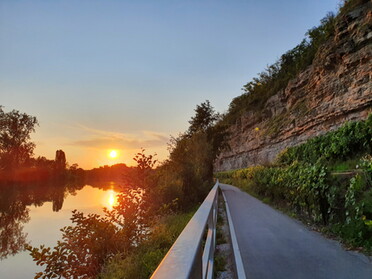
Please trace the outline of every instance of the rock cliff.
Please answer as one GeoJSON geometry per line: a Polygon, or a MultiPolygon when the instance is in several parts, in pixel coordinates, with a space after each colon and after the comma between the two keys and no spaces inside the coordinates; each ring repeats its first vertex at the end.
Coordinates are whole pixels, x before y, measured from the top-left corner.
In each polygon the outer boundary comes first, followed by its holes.
{"type": "Polygon", "coordinates": [[[260,113],[254,112],[247,113],[239,118],[234,125],[229,127],[230,136],[228,142],[231,148],[221,153],[215,164],[215,171],[228,170],[247,167],[252,165],[269,163],[273,161],[278,153],[284,149],[301,143],[312,137],[322,134],[339,127],[346,121],[365,119],[372,111],[372,3],[370,2],[345,15],[337,22],[335,36],[319,49],[311,65],[288,83],[286,88],[278,92],[267,101],[264,108],[260,113]]]}

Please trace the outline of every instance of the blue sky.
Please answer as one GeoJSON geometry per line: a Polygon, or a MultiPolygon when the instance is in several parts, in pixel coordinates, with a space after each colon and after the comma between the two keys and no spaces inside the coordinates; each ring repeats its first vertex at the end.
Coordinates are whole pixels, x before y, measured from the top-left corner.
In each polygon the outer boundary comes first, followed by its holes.
{"type": "Polygon", "coordinates": [[[241,88],[268,65],[274,62],[285,52],[300,43],[308,29],[317,25],[327,12],[337,10],[339,0],[269,0],[253,1],[161,0],[157,1],[81,0],[46,0],[42,1],[0,0],[0,104],[5,106],[5,111],[16,109],[38,117],[40,124],[32,138],[38,144],[34,154],[54,158],[55,149],[64,149],[69,163],[77,163],[85,168],[120,162],[131,164],[133,155],[140,147],[144,147],[150,152],[157,152],[160,160],[167,157],[166,144],[170,135],[176,135],[186,129],[196,105],[208,99],[219,112],[225,112],[232,98],[241,94],[241,88]],[[106,157],[109,149],[118,149],[121,155],[115,160],[106,157]]]}

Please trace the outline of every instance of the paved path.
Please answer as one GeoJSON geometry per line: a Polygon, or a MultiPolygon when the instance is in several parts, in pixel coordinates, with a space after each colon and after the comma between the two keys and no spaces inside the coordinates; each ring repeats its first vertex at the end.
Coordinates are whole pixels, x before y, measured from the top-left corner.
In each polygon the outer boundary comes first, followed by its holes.
{"type": "Polygon", "coordinates": [[[220,185],[226,196],[230,210],[247,278],[258,279],[284,278],[309,279],[327,278],[344,279],[372,279],[372,262],[362,254],[343,250],[338,242],[327,239],[315,232],[309,230],[299,222],[275,210],[235,187],[224,184],[220,185]]]}

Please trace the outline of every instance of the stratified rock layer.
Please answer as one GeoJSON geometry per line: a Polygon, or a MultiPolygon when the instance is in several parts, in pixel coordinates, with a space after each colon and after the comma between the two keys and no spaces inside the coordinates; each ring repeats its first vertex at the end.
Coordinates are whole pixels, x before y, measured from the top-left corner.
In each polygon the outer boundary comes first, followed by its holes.
{"type": "Polygon", "coordinates": [[[337,24],[335,37],[322,47],[318,52],[311,66],[290,81],[286,88],[269,99],[260,113],[252,112],[242,116],[236,123],[229,128],[230,134],[229,144],[231,149],[223,151],[215,163],[215,171],[221,171],[247,167],[258,164],[264,164],[273,161],[279,152],[286,148],[302,143],[308,139],[335,129],[342,125],[346,121],[366,119],[372,110],[372,3],[368,3],[343,17],[337,24]]]}

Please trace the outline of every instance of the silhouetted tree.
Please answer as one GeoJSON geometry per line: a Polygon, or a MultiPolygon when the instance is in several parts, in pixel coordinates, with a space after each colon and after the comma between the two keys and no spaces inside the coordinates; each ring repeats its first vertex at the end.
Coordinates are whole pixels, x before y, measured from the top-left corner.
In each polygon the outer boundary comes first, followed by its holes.
{"type": "Polygon", "coordinates": [[[65,174],[66,166],[66,157],[64,151],[60,150],[57,150],[56,153],[54,164],[55,171],[57,176],[62,176],[65,174]]]}
{"type": "Polygon", "coordinates": [[[30,141],[30,134],[35,131],[35,125],[39,125],[36,118],[25,113],[22,113],[17,110],[13,110],[9,112],[5,113],[2,106],[0,106],[0,169],[8,169],[6,170],[14,169],[25,164],[33,153],[35,147],[34,143],[30,141]]]}
{"type": "Polygon", "coordinates": [[[199,131],[206,132],[208,128],[210,128],[219,118],[219,114],[215,112],[213,107],[210,104],[209,100],[206,100],[206,101],[197,106],[195,110],[195,116],[193,116],[189,122],[190,126],[188,130],[188,134],[191,135],[199,131]]]}
{"type": "Polygon", "coordinates": [[[226,147],[226,138],[228,134],[227,132],[226,125],[221,121],[222,119],[221,115],[215,111],[208,100],[196,106],[195,112],[195,116],[193,116],[189,122],[190,126],[188,130],[186,135],[190,137],[197,133],[205,133],[207,137],[206,140],[210,144],[212,148],[211,150],[213,158],[217,157],[221,150],[226,147]]]}
{"type": "Polygon", "coordinates": [[[141,151],[136,154],[133,159],[137,164],[137,166],[133,168],[129,171],[123,172],[122,180],[125,188],[134,189],[140,188],[144,190],[151,187],[150,176],[157,162],[154,158],[157,154],[151,155],[145,155],[145,149],[142,148],[141,151]]]}
{"type": "Polygon", "coordinates": [[[216,157],[222,148],[226,137],[226,130],[222,123],[217,122],[221,117],[215,111],[208,100],[196,106],[195,114],[189,122],[190,126],[186,133],[180,135],[176,138],[172,138],[169,146],[170,152],[169,169],[176,174],[173,180],[178,181],[182,190],[181,205],[186,207],[204,199],[212,184],[213,172],[213,162],[216,157]]]}

